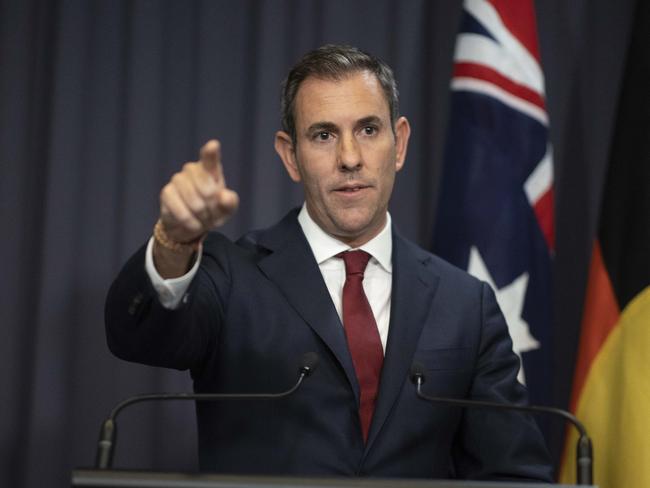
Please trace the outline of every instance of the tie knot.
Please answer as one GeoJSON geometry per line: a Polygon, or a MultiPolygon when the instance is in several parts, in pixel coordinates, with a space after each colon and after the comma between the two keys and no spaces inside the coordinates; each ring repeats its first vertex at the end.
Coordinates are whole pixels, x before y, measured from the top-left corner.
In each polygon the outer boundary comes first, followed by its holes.
{"type": "Polygon", "coordinates": [[[346,276],[355,275],[363,275],[368,262],[371,256],[367,252],[360,250],[350,251],[339,253],[337,256],[344,260],[346,271],[346,276]]]}

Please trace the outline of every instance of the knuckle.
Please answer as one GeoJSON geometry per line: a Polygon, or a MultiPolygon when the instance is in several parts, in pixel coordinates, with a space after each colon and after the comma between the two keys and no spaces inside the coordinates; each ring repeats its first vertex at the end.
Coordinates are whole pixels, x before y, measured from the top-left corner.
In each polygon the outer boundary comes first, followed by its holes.
{"type": "Polygon", "coordinates": [[[177,185],[182,184],[185,178],[183,173],[181,172],[176,172],[172,177],[170,181],[171,184],[177,185]]]}
{"type": "Polygon", "coordinates": [[[193,214],[198,214],[204,211],[206,207],[205,203],[199,198],[193,197],[188,199],[187,204],[193,214]]]}
{"type": "Polygon", "coordinates": [[[161,201],[165,201],[169,199],[170,198],[173,191],[171,183],[168,183],[161,189],[160,196],[161,201]]]}
{"type": "Polygon", "coordinates": [[[211,200],[216,197],[218,188],[217,188],[216,184],[209,179],[204,181],[200,184],[198,188],[202,197],[207,200],[211,200]]]}

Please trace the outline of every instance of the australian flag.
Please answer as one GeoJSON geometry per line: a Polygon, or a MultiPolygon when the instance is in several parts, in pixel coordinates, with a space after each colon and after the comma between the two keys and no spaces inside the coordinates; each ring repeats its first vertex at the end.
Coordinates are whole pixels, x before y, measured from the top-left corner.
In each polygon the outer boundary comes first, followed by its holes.
{"type": "Polygon", "coordinates": [[[552,371],[550,357],[552,308],[551,299],[551,264],[554,246],[553,185],[554,179],[552,153],[548,138],[548,119],[545,105],[543,73],[541,67],[532,0],[466,0],[454,58],[450,118],[433,248],[437,254],[490,284],[494,290],[509,327],[515,352],[523,359],[519,380],[528,385],[532,402],[548,402],[552,371]]]}

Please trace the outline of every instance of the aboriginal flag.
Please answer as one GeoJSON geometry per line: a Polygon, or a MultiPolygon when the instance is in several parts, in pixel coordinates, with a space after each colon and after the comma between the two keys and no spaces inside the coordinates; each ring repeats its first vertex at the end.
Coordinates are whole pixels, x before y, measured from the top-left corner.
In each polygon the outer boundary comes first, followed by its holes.
{"type": "MultiPolygon", "coordinates": [[[[594,243],[584,307],[578,356],[574,378],[571,408],[584,423],[592,438],[594,447],[594,483],[603,488],[650,487],[650,95],[650,53],[648,42],[650,27],[650,2],[639,0],[637,7],[619,103],[617,120],[602,203],[598,236],[594,243]]],[[[575,480],[574,446],[575,434],[570,432],[567,441],[560,480],[569,483],[575,480]]]]}
{"type": "Polygon", "coordinates": [[[553,187],[554,175],[552,153],[548,135],[548,118],[545,103],[544,79],[539,54],[533,0],[465,0],[454,58],[450,116],[433,248],[435,253],[490,284],[494,290],[509,327],[514,351],[524,360],[519,379],[528,385],[532,402],[547,401],[552,373],[550,357],[551,304],[551,265],[554,243],[553,187]]]}

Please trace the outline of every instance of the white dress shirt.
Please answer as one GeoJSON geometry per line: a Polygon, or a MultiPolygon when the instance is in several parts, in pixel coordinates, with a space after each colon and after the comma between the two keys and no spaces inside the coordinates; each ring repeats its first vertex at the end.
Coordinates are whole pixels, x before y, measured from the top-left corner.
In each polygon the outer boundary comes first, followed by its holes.
{"type": "MultiPolygon", "coordinates": [[[[387,213],[386,224],[380,233],[370,241],[358,248],[368,253],[371,257],[364,273],[363,287],[374,315],[377,325],[382,345],[385,353],[390,317],[392,280],[392,238],[390,214],[387,213]]],[[[306,237],[327,287],[342,324],[342,292],[346,277],[344,261],[335,255],[353,248],[323,231],[310,216],[304,204],[298,216],[298,221],[306,237]]],[[[177,308],[196,273],[200,264],[201,248],[197,253],[197,258],[191,270],[183,276],[172,279],[163,279],[156,270],[153,261],[153,236],[149,242],[146,252],[145,267],[162,305],[169,309],[177,308]]]]}

